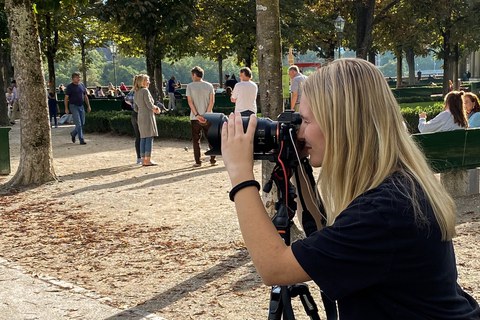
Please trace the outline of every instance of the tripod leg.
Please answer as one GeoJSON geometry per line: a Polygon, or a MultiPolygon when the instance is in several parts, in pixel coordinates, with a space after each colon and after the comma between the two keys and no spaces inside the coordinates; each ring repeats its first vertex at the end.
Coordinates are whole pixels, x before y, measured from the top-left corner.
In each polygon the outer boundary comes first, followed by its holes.
{"type": "Polygon", "coordinates": [[[291,296],[290,291],[291,287],[283,286],[281,286],[281,293],[283,309],[283,319],[286,320],[295,320],[295,318],[291,302],[291,296]]]}
{"type": "Polygon", "coordinates": [[[291,303],[290,288],[286,286],[273,286],[271,291],[268,320],[278,320],[282,319],[287,320],[295,320],[291,303]]]}
{"type": "Polygon", "coordinates": [[[272,286],[271,291],[270,298],[269,311],[268,320],[280,320],[282,315],[283,305],[282,307],[281,291],[281,287],[277,286],[272,286]]]}
{"type": "Polygon", "coordinates": [[[337,320],[338,318],[338,316],[336,302],[332,300],[323,293],[323,291],[321,291],[321,296],[324,306],[327,318],[327,320],[337,320]]]}
{"type": "Polygon", "coordinates": [[[318,313],[318,309],[316,304],[312,296],[311,295],[307,285],[302,283],[301,284],[297,284],[293,286],[292,287],[292,297],[294,297],[298,295],[301,301],[305,311],[310,318],[312,320],[320,320],[320,317],[318,313]]]}

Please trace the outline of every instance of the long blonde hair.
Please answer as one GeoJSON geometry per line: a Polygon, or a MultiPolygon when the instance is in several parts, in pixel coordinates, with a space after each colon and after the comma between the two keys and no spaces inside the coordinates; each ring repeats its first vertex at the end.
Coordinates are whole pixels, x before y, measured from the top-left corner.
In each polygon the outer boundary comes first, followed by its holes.
{"type": "Polygon", "coordinates": [[[325,137],[325,151],[319,181],[319,186],[327,213],[327,224],[331,225],[339,214],[357,197],[367,191],[376,187],[394,172],[400,172],[410,183],[412,188],[403,190],[411,200],[417,223],[426,223],[426,218],[422,211],[422,206],[418,199],[416,182],[424,192],[432,207],[441,230],[443,240],[450,240],[455,234],[455,206],[453,200],[439,181],[435,178],[422,153],[405,129],[399,106],[380,71],[369,62],[359,59],[339,59],[320,69],[309,77],[303,85],[305,97],[309,102],[316,120],[322,129],[325,137]]]}
{"type": "Polygon", "coordinates": [[[149,76],[145,74],[139,74],[134,77],[134,81],[133,88],[135,92],[136,92],[141,89],[144,88],[144,81],[147,79],[149,79],[149,76]]]}

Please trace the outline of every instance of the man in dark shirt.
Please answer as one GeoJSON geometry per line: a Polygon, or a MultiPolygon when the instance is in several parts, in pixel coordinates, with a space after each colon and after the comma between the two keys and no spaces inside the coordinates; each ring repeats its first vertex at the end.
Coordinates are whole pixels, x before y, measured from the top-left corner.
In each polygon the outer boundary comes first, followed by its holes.
{"type": "Polygon", "coordinates": [[[231,79],[229,79],[225,82],[225,86],[228,87],[229,87],[233,90],[238,81],[237,80],[234,74],[232,74],[230,78],[231,79]]]}
{"type": "Polygon", "coordinates": [[[175,101],[176,103],[175,96],[175,86],[176,88],[175,76],[172,75],[170,79],[167,84],[167,91],[169,98],[168,110],[174,110],[175,106],[175,101]]]}
{"type": "Polygon", "coordinates": [[[65,113],[67,114],[71,111],[73,120],[75,126],[74,130],[70,133],[72,142],[75,143],[77,134],[81,145],[85,145],[87,143],[84,141],[83,130],[83,126],[85,123],[85,115],[84,102],[87,106],[87,112],[90,112],[91,110],[86,88],[80,81],[80,73],[74,72],[72,75],[72,82],[66,87],[64,103],[65,103],[65,113]]]}

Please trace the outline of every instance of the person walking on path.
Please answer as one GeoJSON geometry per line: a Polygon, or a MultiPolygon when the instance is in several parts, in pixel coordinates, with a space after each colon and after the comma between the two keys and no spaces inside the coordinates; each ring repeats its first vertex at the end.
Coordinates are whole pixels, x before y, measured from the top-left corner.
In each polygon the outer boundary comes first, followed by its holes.
{"type": "Polygon", "coordinates": [[[84,140],[83,127],[85,123],[85,113],[84,102],[87,106],[87,112],[91,112],[91,109],[89,100],[85,86],[80,81],[80,73],[75,71],[72,75],[72,82],[66,87],[65,92],[64,105],[65,103],[65,113],[67,114],[71,112],[73,120],[75,126],[74,130],[70,133],[72,142],[75,143],[76,141],[77,134],[81,145],[85,145],[86,143],[84,140]]]}
{"type": "MultiPolygon", "coordinates": [[[[203,164],[200,158],[200,141],[202,134],[206,139],[209,126],[206,120],[203,116],[206,113],[212,112],[215,98],[214,93],[214,89],[212,84],[203,80],[204,70],[200,67],[196,65],[191,71],[192,82],[187,85],[186,94],[189,106],[191,110],[190,116],[192,132],[192,139],[195,163],[193,167],[199,167],[203,164]]],[[[215,156],[211,156],[210,161],[211,166],[216,165],[216,161],[215,156]]]]}
{"type": "Polygon", "coordinates": [[[140,156],[142,159],[142,166],[153,166],[157,164],[151,161],[151,155],[153,147],[153,140],[155,136],[158,136],[158,133],[155,115],[161,113],[160,108],[155,105],[153,98],[148,89],[150,83],[149,76],[144,74],[140,74],[135,77],[134,88],[134,107],[138,114],[138,126],[140,134],[140,156]]]}
{"type": "Polygon", "coordinates": [[[256,114],[257,110],[256,97],[257,99],[258,88],[255,82],[251,81],[252,73],[249,67],[245,67],[240,69],[239,79],[240,78],[242,82],[237,83],[234,88],[231,97],[231,102],[235,103],[235,112],[239,112],[243,116],[248,116],[251,114],[256,114]]]}
{"type": "Polygon", "coordinates": [[[305,81],[307,77],[301,73],[297,65],[293,65],[289,67],[288,72],[289,76],[291,80],[291,98],[290,102],[291,106],[291,109],[294,110],[298,111],[301,99],[302,91],[302,86],[305,81]]]}

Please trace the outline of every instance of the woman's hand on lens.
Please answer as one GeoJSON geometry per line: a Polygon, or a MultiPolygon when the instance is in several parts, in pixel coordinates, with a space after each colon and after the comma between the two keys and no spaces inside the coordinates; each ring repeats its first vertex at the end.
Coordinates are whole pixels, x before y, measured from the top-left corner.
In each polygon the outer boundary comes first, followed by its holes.
{"type": "Polygon", "coordinates": [[[228,121],[223,123],[221,141],[222,156],[224,161],[225,166],[230,177],[232,185],[236,185],[242,181],[253,179],[253,143],[255,131],[257,123],[257,119],[254,115],[250,116],[248,127],[246,132],[244,132],[241,114],[240,113],[230,114],[228,121]]]}

